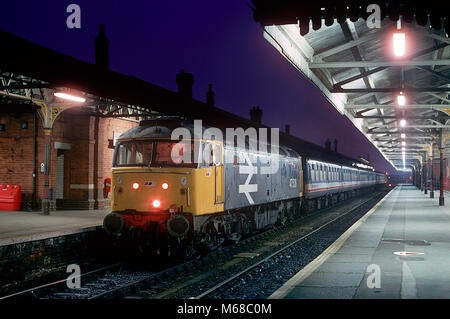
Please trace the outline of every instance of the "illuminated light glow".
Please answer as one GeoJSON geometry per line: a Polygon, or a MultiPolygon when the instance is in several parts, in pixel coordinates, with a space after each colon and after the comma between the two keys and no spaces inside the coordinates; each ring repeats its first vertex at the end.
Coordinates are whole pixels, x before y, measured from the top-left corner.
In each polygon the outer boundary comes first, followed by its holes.
{"type": "Polygon", "coordinates": [[[140,187],[139,183],[133,183],[132,188],[136,190],[139,189],[139,185],[140,187]]]}
{"type": "Polygon", "coordinates": [[[424,253],[422,252],[418,252],[404,251],[400,251],[398,252],[394,252],[393,254],[401,256],[409,256],[420,255],[424,255],[424,253]]]}
{"type": "Polygon", "coordinates": [[[406,138],[406,134],[405,133],[401,133],[401,138],[406,138]]]}
{"type": "Polygon", "coordinates": [[[397,32],[393,34],[394,54],[395,56],[399,57],[404,56],[406,49],[405,50],[406,44],[406,38],[405,33],[397,32]]]}
{"type": "Polygon", "coordinates": [[[406,125],[406,121],[407,120],[404,119],[400,120],[400,124],[401,126],[405,126],[406,125]]]}
{"type": "Polygon", "coordinates": [[[160,207],[161,204],[159,200],[154,200],[152,204],[154,208],[155,207],[156,208],[160,207]]]}
{"type": "Polygon", "coordinates": [[[351,165],[356,166],[362,168],[369,169],[373,169],[373,167],[371,166],[360,163],[354,163],[351,165]]]}
{"type": "Polygon", "coordinates": [[[404,141],[402,141],[402,145],[405,146],[406,144],[406,142],[404,141]]]}
{"type": "Polygon", "coordinates": [[[56,92],[53,94],[57,97],[76,102],[78,102],[82,103],[86,101],[86,99],[81,97],[76,96],[65,93],[60,92],[56,92]]]}
{"type": "Polygon", "coordinates": [[[168,183],[164,183],[161,185],[162,189],[166,190],[167,188],[168,190],[169,184],[168,183]]]}
{"type": "Polygon", "coordinates": [[[397,101],[399,106],[404,106],[406,103],[406,99],[405,95],[400,94],[400,95],[397,96],[397,101]]]}

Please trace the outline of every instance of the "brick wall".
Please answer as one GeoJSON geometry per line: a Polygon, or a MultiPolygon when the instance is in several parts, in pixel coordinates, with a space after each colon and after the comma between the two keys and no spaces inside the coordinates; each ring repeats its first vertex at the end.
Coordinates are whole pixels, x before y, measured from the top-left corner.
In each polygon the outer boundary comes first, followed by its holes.
{"type": "MultiPolygon", "coordinates": [[[[99,118],[98,120],[84,109],[75,108],[67,110],[60,114],[53,126],[51,145],[50,178],[50,187],[53,191],[53,199],[56,195],[56,179],[57,157],[58,153],[64,154],[64,200],[59,203],[61,208],[82,209],[102,208],[109,206],[109,198],[105,198],[103,190],[105,178],[110,177],[113,149],[108,148],[109,139],[113,139],[113,132],[121,133],[137,125],[137,123],[127,120],[111,118],[99,118]],[[70,146],[70,150],[55,149],[55,142],[63,143],[70,146]]],[[[17,184],[21,186],[24,203],[29,203],[32,199],[33,181],[33,113],[5,114],[0,114],[0,124],[6,124],[6,130],[0,133],[0,184],[17,184]],[[21,129],[21,123],[28,122],[28,129],[21,129]]],[[[37,155],[37,174],[36,178],[38,203],[42,200],[44,193],[44,176],[40,169],[40,164],[44,162],[45,148],[42,121],[38,118],[37,155]]],[[[28,204],[23,204],[24,209],[28,204]]]]}
{"type": "Polygon", "coordinates": [[[0,246],[0,295],[5,295],[14,291],[45,283],[68,276],[66,270],[68,264],[78,264],[81,268],[81,272],[86,272],[94,265],[112,262],[117,254],[116,248],[111,243],[110,239],[101,227],[97,227],[96,229],[88,230],[78,233],[8,245],[0,246]]]}

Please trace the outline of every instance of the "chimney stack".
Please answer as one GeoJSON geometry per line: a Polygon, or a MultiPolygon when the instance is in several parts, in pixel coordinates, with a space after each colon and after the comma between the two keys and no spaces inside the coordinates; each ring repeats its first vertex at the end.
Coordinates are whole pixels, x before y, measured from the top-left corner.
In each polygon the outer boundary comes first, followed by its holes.
{"type": "Polygon", "coordinates": [[[337,150],[338,142],[338,141],[335,137],[334,142],[334,151],[337,152],[338,152],[337,150]]]}
{"type": "Polygon", "coordinates": [[[250,117],[251,121],[259,123],[262,123],[262,113],[263,113],[259,106],[254,106],[250,111],[250,117]]]}
{"type": "Polygon", "coordinates": [[[331,150],[331,142],[329,138],[327,138],[327,140],[325,142],[325,149],[329,151],[331,150]]]}
{"type": "Polygon", "coordinates": [[[176,81],[178,88],[178,93],[183,97],[188,99],[192,99],[192,89],[194,81],[194,75],[190,73],[185,73],[184,70],[180,70],[182,71],[176,75],[176,81]]]}
{"type": "Polygon", "coordinates": [[[105,25],[100,23],[99,28],[99,33],[97,37],[95,39],[95,64],[101,68],[105,70],[109,70],[109,40],[105,35],[105,25]]]}
{"type": "Polygon", "coordinates": [[[285,133],[289,135],[290,135],[290,126],[291,125],[287,124],[285,126],[285,133]]]}
{"type": "Polygon", "coordinates": [[[207,105],[213,107],[215,103],[215,94],[213,90],[212,89],[212,84],[209,84],[209,88],[206,94],[206,100],[207,105]]]}

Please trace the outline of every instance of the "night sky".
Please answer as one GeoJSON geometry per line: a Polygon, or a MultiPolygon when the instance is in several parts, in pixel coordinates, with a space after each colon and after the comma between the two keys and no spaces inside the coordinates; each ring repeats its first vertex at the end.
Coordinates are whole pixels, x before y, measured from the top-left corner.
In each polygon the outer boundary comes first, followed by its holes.
{"type": "Polygon", "coordinates": [[[194,99],[205,101],[208,84],[212,82],[215,93],[216,106],[249,119],[249,108],[258,105],[263,109],[263,124],[284,130],[285,124],[291,124],[291,134],[323,146],[327,138],[339,140],[338,152],[354,157],[369,154],[371,162],[377,170],[395,172],[392,167],[363,135],[323,97],[319,90],[290,65],[263,37],[261,27],[253,19],[248,0],[216,1],[207,0],[185,1],[82,1],[78,0],[62,1],[22,1],[3,1],[0,7],[0,29],[10,32],[33,42],[94,64],[94,39],[98,32],[98,24],[105,23],[106,34],[110,40],[110,66],[112,70],[139,78],[172,90],[176,90],[175,75],[182,69],[195,75],[193,94],[194,99]],[[66,8],[71,2],[81,6],[81,29],[69,29],[66,25],[66,8]]]}

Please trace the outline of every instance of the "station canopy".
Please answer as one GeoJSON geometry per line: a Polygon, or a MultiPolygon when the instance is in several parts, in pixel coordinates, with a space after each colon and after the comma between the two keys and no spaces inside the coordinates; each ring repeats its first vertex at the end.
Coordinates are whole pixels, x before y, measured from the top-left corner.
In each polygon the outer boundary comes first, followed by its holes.
{"type": "Polygon", "coordinates": [[[431,1],[414,2],[410,1],[276,1],[252,0],[253,18],[262,25],[264,36],[287,60],[314,84],[340,113],[347,116],[353,123],[377,148],[390,163],[398,169],[416,168],[435,151],[445,146],[450,130],[450,97],[450,38],[450,15],[443,2],[431,1]]]}

